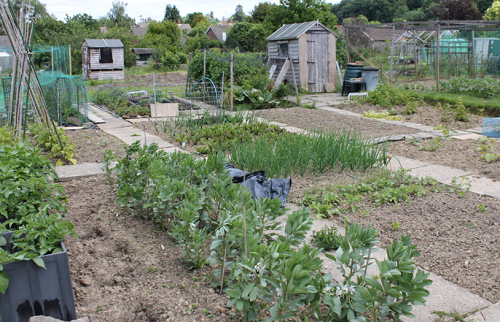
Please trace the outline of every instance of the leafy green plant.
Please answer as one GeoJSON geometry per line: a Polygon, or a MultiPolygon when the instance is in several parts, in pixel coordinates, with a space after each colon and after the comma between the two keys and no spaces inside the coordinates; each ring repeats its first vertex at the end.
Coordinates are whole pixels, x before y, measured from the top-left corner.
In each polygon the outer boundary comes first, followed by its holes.
{"type": "Polygon", "coordinates": [[[61,165],[69,163],[76,164],[75,154],[74,150],[75,146],[62,128],[54,128],[57,133],[53,133],[46,125],[39,123],[30,126],[29,128],[34,137],[34,138],[37,143],[43,150],[48,152],[48,157],[57,159],[56,165],[61,165]]]}
{"type": "Polygon", "coordinates": [[[463,98],[459,97],[455,106],[455,117],[457,121],[465,122],[469,122],[470,120],[470,116],[467,114],[466,109],[463,103],[462,104],[462,99],[463,98]]]}
{"type": "Polygon", "coordinates": [[[494,161],[500,158],[500,153],[496,153],[495,146],[494,147],[495,140],[492,139],[487,137],[482,137],[478,139],[479,145],[476,149],[476,150],[480,152],[481,156],[481,158],[488,162],[489,163],[494,161]]]}
{"type": "Polygon", "coordinates": [[[400,116],[390,115],[390,113],[386,111],[381,112],[369,111],[367,112],[363,112],[362,116],[374,119],[384,119],[396,121],[402,120],[402,118],[400,116]]]}
{"type": "Polygon", "coordinates": [[[338,232],[337,228],[333,226],[329,227],[325,225],[325,227],[319,231],[313,231],[312,236],[312,243],[318,247],[323,249],[326,251],[332,250],[336,250],[340,245],[341,241],[341,237],[338,232]]]}
{"type": "Polygon", "coordinates": [[[418,106],[417,102],[413,101],[411,101],[406,104],[405,109],[403,112],[404,115],[409,115],[416,114],[418,111],[418,106]]]}
{"type": "Polygon", "coordinates": [[[425,140],[426,144],[425,145],[421,145],[419,148],[419,149],[431,152],[435,152],[436,151],[441,147],[442,147],[441,138],[437,137],[436,138],[426,141],[425,140]]]}

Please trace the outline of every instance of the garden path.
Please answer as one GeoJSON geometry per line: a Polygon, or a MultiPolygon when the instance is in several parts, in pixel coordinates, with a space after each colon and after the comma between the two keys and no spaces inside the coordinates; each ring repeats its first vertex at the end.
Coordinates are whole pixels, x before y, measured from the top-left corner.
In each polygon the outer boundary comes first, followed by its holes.
{"type": "MultiPolygon", "coordinates": [[[[484,317],[500,317],[500,303],[494,304],[472,293],[465,289],[447,281],[434,274],[430,274],[433,284],[429,287],[430,295],[425,306],[418,306],[413,309],[416,319],[402,319],[406,321],[434,321],[437,316],[431,313],[435,311],[456,312],[463,314],[480,310],[474,317],[476,321],[485,321],[484,317]]],[[[90,112],[106,122],[98,124],[99,128],[129,144],[139,140],[143,143],[157,142],[160,148],[170,152],[177,150],[182,150],[156,136],[149,134],[138,129],[125,120],[115,118],[110,114],[92,106],[90,112]]],[[[394,156],[391,160],[390,167],[396,170],[400,168],[411,169],[411,174],[418,176],[431,176],[443,183],[450,183],[453,178],[471,174],[459,170],[394,156]]],[[[103,173],[98,167],[90,168],[90,164],[82,164],[78,166],[68,166],[56,167],[61,180],[67,180],[103,173]]],[[[491,180],[483,178],[471,178],[471,191],[482,194],[487,194],[500,199],[500,183],[490,182],[491,180]]],[[[338,105],[340,94],[329,94],[327,95],[313,95],[304,97],[302,102],[316,101],[316,108],[323,109],[336,113],[345,112],[331,107],[333,103],[338,105]]],[[[333,262],[323,257],[325,261],[325,271],[330,272],[334,278],[339,279],[340,275],[333,262]]],[[[315,220],[313,230],[319,230],[326,225],[332,225],[331,221],[326,219],[320,220],[315,220]]],[[[373,256],[380,260],[386,257],[385,251],[379,249],[373,256]]],[[[279,125],[290,131],[299,132],[307,131],[279,123],[279,125]]],[[[428,129],[419,126],[421,130],[428,135],[442,135],[442,133],[427,132],[428,129]]],[[[295,204],[289,204],[290,212],[299,208],[295,204]]],[[[418,124],[401,124],[413,128],[417,128],[418,124]]],[[[368,270],[370,274],[377,274],[376,267],[372,267],[373,271],[368,270]]],[[[338,227],[339,231],[343,234],[343,227],[338,227]]],[[[286,221],[286,216],[280,219],[286,221]]],[[[460,133],[464,136],[469,133],[460,133]]],[[[311,236],[307,236],[309,242],[311,236]]]]}

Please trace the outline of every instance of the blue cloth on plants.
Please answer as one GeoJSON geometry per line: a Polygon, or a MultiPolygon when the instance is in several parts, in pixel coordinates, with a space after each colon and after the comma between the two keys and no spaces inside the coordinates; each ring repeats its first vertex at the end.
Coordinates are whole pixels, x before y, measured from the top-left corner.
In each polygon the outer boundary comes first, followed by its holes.
{"type": "Polygon", "coordinates": [[[277,198],[282,202],[282,207],[286,206],[288,194],[291,188],[292,182],[291,178],[283,179],[267,179],[265,176],[265,171],[258,171],[250,173],[236,168],[231,164],[227,163],[225,167],[229,170],[228,174],[233,177],[232,182],[235,183],[244,184],[250,191],[254,199],[258,200],[261,198],[268,198],[272,199],[277,198]]]}

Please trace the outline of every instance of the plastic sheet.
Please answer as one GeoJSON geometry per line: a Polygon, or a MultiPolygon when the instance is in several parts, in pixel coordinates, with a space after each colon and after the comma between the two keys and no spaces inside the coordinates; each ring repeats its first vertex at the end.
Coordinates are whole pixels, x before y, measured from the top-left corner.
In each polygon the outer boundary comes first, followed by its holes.
{"type": "Polygon", "coordinates": [[[291,188],[292,182],[291,178],[283,179],[266,179],[264,170],[251,173],[235,168],[230,164],[226,164],[227,169],[230,170],[228,174],[233,178],[232,182],[243,184],[249,189],[252,194],[254,199],[258,200],[261,198],[268,198],[272,199],[277,198],[282,202],[282,207],[285,207],[288,195],[291,188]]]}
{"type": "Polygon", "coordinates": [[[500,138],[500,118],[488,118],[484,117],[483,120],[482,131],[482,135],[489,137],[496,138],[500,138]]]}

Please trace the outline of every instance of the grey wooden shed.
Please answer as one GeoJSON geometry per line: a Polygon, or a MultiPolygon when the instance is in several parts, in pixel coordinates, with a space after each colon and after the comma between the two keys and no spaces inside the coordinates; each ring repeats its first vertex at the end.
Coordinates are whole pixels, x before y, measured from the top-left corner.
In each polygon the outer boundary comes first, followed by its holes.
{"type": "Polygon", "coordinates": [[[85,79],[97,79],[101,80],[108,79],[124,79],[125,75],[124,70],[124,46],[120,39],[86,39],[82,46],[82,71],[85,79]]]}
{"type": "Polygon", "coordinates": [[[285,80],[294,86],[295,82],[299,86],[307,89],[312,92],[321,92],[330,91],[337,87],[336,64],[336,43],[337,35],[318,21],[308,22],[284,25],[279,29],[267,38],[269,59],[268,65],[270,69],[271,78],[278,84],[285,80]]]}

